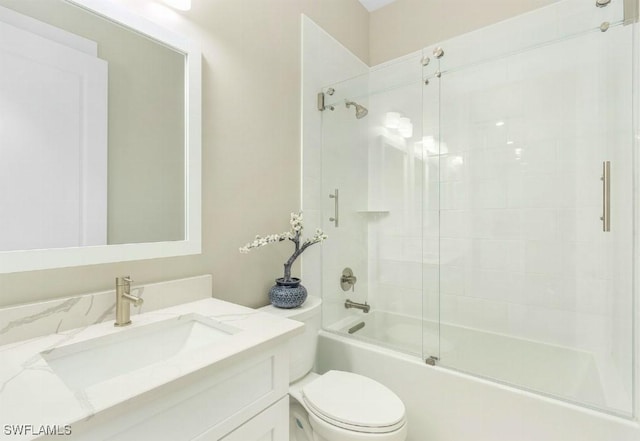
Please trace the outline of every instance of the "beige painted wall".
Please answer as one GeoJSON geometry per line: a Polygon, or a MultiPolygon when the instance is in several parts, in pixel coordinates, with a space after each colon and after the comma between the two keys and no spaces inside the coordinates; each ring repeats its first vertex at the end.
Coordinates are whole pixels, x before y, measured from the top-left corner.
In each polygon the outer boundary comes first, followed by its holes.
{"type": "Polygon", "coordinates": [[[370,14],[370,39],[369,62],[372,66],[421,49],[426,46],[497,22],[528,11],[553,3],[554,0],[398,0],[393,3],[375,11],[370,14]]]}
{"type": "Polygon", "coordinates": [[[150,0],[119,0],[163,25],[200,42],[203,54],[203,255],[0,275],[0,306],[108,289],[118,275],[129,274],[140,283],[145,283],[207,273],[213,274],[214,296],[248,306],[259,306],[268,303],[267,290],[281,274],[283,262],[292,249],[282,243],[241,256],[237,249],[255,235],[283,231],[288,228],[289,212],[300,208],[300,14],[305,13],[366,62],[368,58],[368,12],[355,0],[193,0],[192,11],[178,14],[150,0]]]}

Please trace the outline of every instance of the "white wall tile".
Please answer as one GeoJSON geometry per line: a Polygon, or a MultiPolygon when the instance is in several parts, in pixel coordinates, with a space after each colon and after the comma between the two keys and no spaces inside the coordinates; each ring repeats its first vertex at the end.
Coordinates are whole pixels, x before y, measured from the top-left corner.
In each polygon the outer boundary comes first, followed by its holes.
{"type": "MultiPolygon", "coordinates": [[[[394,260],[400,260],[404,257],[403,248],[404,237],[402,236],[379,234],[377,237],[377,255],[379,259],[394,260]]],[[[373,244],[374,237],[372,238],[373,234],[371,234],[369,244],[370,248],[373,244]]],[[[371,248],[372,252],[373,248],[371,248]]]]}
{"type": "Polygon", "coordinates": [[[554,208],[559,207],[560,201],[556,175],[549,173],[523,173],[522,178],[522,185],[521,206],[525,208],[554,208]]]}
{"type": "Polygon", "coordinates": [[[480,239],[471,241],[471,248],[470,263],[475,267],[481,269],[515,272],[523,270],[523,260],[525,248],[523,241],[517,240],[489,240],[480,239]]]}
{"type": "Polygon", "coordinates": [[[574,278],[565,276],[562,274],[544,274],[528,273],[523,275],[522,292],[521,304],[552,309],[557,309],[569,311],[576,310],[577,296],[577,289],[574,278]]]}
{"type": "Polygon", "coordinates": [[[504,302],[518,303],[522,303],[523,292],[525,280],[523,274],[518,272],[510,272],[501,270],[473,269],[466,272],[467,275],[464,281],[465,285],[464,291],[466,296],[478,298],[486,300],[492,300],[504,302]]]}
{"type": "Polygon", "coordinates": [[[440,241],[440,261],[442,265],[459,266],[464,266],[469,258],[468,254],[469,254],[470,241],[466,239],[456,238],[442,238],[440,241]]]}
{"type": "Polygon", "coordinates": [[[492,209],[507,208],[507,191],[504,179],[491,179],[489,180],[480,180],[473,182],[473,184],[468,185],[468,201],[470,207],[475,208],[492,209]]]}
{"type": "MultiPolygon", "coordinates": [[[[525,209],[520,211],[522,222],[522,237],[527,240],[550,240],[560,237],[559,224],[559,211],[552,209],[525,209]]],[[[563,238],[568,237],[563,235],[563,238]]]]}
{"type": "Polygon", "coordinates": [[[453,210],[467,209],[469,202],[468,195],[469,191],[468,184],[464,181],[453,181],[449,182],[442,182],[440,185],[440,197],[441,209],[446,210],[454,209],[453,210]]]}
{"type": "MultiPolygon", "coordinates": [[[[466,271],[464,266],[442,265],[440,267],[440,289],[442,294],[458,296],[465,295],[466,293],[466,271]]],[[[473,291],[475,287],[471,286],[469,288],[473,291]]]]}
{"type": "Polygon", "coordinates": [[[467,237],[468,231],[467,221],[468,213],[463,210],[442,210],[440,214],[440,235],[443,237],[467,237]]]}

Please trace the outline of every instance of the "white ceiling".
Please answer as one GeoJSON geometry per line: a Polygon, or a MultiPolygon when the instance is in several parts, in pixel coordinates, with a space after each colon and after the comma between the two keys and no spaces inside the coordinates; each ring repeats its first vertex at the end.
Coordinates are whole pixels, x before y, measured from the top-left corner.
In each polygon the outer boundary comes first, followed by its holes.
{"type": "Polygon", "coordinates": [[[370,12],[380,8],[388,4],[392,3],[397,0],[359,0],[364,7],[370,12]]]}

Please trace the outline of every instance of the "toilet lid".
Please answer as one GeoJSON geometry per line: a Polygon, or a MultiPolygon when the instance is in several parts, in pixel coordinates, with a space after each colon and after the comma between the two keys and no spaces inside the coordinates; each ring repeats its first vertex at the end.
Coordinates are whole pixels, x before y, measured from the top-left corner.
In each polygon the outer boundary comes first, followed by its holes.
{"type": "Polygon", "coordinates": [[[331,424],[350,430],[372,433],[390,432],[402,427],[405,421],[405,408],[403,403],[391,390],[379,383],[367,377],[343,371],[329,371],[302,389],[303,398],[311,411],[317,416],[331,424]]]}

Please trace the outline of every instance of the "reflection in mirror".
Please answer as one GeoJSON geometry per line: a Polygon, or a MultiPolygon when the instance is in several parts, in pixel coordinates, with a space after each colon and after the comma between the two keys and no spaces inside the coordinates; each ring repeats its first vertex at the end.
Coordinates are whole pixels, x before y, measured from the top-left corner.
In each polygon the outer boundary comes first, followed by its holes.
{"type": "Polygon", "coordinates": [[[0,0],[0,192],[0,251],[26,250],[153,242],[180,241],[186,239],[185,210],[185,129],[185,54],[133,30],[62,0],[35,1],[0,0]]]}
{"type": "Polygon", "coordinates": [[[197,254],[201,252],[201,54],[197,43],[130,12],[122,3],[106,0],[0,0],[0,273],[5,273],[197,254]]]}

